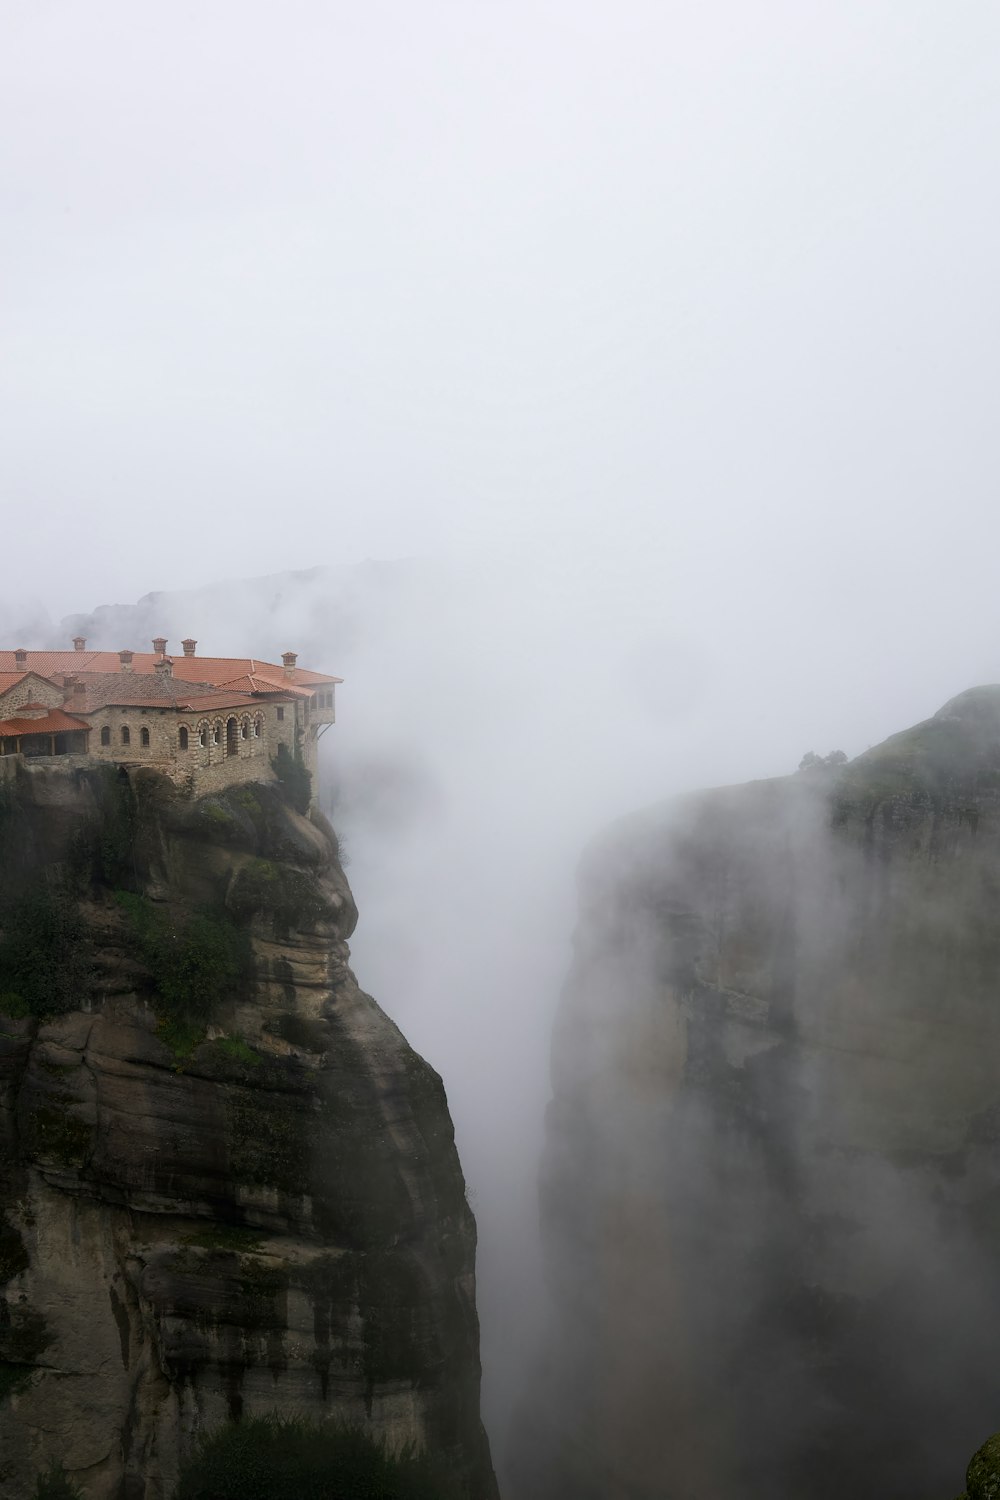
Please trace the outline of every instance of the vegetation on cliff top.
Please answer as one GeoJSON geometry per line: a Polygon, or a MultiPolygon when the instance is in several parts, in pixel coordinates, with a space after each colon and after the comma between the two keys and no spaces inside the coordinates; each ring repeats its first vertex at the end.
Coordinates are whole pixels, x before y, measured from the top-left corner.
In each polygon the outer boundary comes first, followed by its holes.
{"type": "Polygon", "coordinates": [[[957,1500],[1000,1500],[1000,1432],[990,1437],[974,1455],[969,1464],[966,1476],[966,1490],[957,1500]]]}
{"type": "Polygon", "coordinates": [[[881,800],[892,797],[918,795],[937,800],[1000,786],[1000,687],[972,689],[950,701],[935,716],[892,736],[856,758],[839,775],[838,798],[881,800]]]}

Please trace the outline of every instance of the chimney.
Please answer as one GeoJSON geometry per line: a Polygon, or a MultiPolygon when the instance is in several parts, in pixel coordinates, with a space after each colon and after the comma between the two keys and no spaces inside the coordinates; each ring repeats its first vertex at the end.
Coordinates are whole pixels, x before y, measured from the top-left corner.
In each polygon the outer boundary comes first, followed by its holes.
{"type": "Polygon", "coordinates": [[[164,656],[166,652],[167,642],[166,638],[160,637],[152,639],[153,652],[159,656],[164,656]]]}
{"type": "Polygon", "coordinates": [[[132,651],[127,649],[119,651],[120,668],[122,672],[131,672],[133,669],[132,665],[133,655],[132,651]]]}
{"type": "Polygon", "coordinates": [[[171,658],[162,655],[160,659],[154,665],[154,673],[157,678],[167,678],[172,677],[173,663],[171,658]]]}
{"type": "Polygon", "coordinates": [[[86,648],[86,638],[79,636],[73,637],[73,647],[76,652],[83,652],[86,648]]]}
{"type": "Polygon", "coordinates": [[[27,671],[27,651],[23,648],[16,648],[14,653],[15,657],[15,666],[17,670],[23,671],[27,671]]]}
{"type": "Polygon", "coordinates": [[[71,706],[80,707],[85,699],[86,689],[85,685],[80,679],[74,679],[72,683],[71,694],[71,706]]]}
{"type": "Polygon", "coordinates": [[[191,657],[195,656],[197,643],[194,639],[189,638],[182,641],[183,650],[185,657],[191,657]]]}
{"type": "Polygon", "coordinates": [[[285,677],[290,679],[294,676],[297,660],[297,653],[293,652],[284,652],[282,656],[285,677]]]}

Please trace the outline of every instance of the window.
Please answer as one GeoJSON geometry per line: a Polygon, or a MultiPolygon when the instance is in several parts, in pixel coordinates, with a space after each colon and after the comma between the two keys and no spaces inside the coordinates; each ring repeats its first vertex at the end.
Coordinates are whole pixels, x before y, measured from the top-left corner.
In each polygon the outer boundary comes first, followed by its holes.
{"type": "Polygon", "coordinates": [[[212,744],[217,746],[220,742],[220,726],[215,725],[212,732],[212,744]]]}
{"type": "Polygon", "coordinates": [[[130,728],[126,725],[121,726],[121,743],[124,745],[130,745],[130,728]]]}
{"type": "Polygon", "coordinates": [[[199,733],[199,745],[204,749],[207,745],[207,726],[201,726],[199,733]]]}
{"type": "Polygon", "coordinates": [[[178,733],[179,750],[186,751],[188,748],[189,734],[187,726],[180,726],[178,733]]]}
{"type": "Polygon", "coordinates": [[[150,734],[148,728],[143,727],[140,732],[140,743],[143,748],[148,748],[150,743],[150,734]]]}
{"type": "Polygon", "coordinates": [[[258,717],[253,724],[253,737],[260,737],[260,720],[258,717]]]}
{"type": "Polygon", "coordinates": [[[106,725],[101,728],[100,737],[100,742],[102,746],[109,746],[111,741],[111,733],[110,726],[106,725]]]}
{"type": "Polygon", "coordinates": [[[284,718],[284,706],[277,706],[277,719],[282,722],[284,718]]]}
{"type": "Polygon", "coordinates": [[[240,732],[241,739],[247,739],[248,735],[248,726],[245,720],[241,725],[240,732]]]}

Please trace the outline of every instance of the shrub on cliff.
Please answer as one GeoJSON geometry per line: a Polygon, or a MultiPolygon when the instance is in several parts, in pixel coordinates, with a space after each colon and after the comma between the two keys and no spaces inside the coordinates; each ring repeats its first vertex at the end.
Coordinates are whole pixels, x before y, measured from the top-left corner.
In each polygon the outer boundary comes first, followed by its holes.
{"type": "Polygon", "coordinates": [[[88,989],[90,969],[86,931],[75,901],[62,885],[38,875],[3,904],[0,940],[0,1013],[11,1016],[60,1014],[79,1007],[88,989]]]}
{"type": "Polygon", "coordinates": [[[204,1034],[203,1028],[216,1006],[238,995],[252,975],[252,951],[249,937],[226,912],[205,911],[195,914],[159,907],[146,897],[119,890],[115,898],[125,914],[137,954],[149,971],[156,998],[154,1003],[166,1030],[160,1035],[178,1055],[191,1051],[204,1034]]]}
{"type": "Polygon", "coordinates": [[[975,1454],[969,1464],[966,1477],[966,1491],[958,1500],[1000,1500],[1000,1432],[992,1436],[975,1454]]]}
{"type": "Polygon", "coordinates": [[[448,1500],[453,1493],[427,1457],[408,1450],[393,1456],[360,1428],[314,1423],[303,1419],[257,1418],[225,1426],[205,1438],[195,1456],[183,1469],[175,1500],[448,1500]]]}
{"type": "Polygon", "coordinates": [[[277,753],[271,764],[276,776],[283,786],[289,801],[296,811],[303,815],[308,812],[312,795],[310,773],[306,768],[298,748],[293,756],[284,744],[279,743],[277,753]]]}
{"type": "Polygon", "coordinates": [[[54,1463],[46,1474],[39,1476],[32,1500],[82,1500],[82,1491],[67,1477],[60,1464],[54,1463]]]}

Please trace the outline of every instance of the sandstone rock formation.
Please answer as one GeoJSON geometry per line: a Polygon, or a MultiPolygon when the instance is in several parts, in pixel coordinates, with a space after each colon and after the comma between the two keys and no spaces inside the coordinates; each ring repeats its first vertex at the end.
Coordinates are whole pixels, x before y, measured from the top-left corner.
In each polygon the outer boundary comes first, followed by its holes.
{"type": "Polygon", "coordinates": [[[929,1500],[952,1492],[965,1457],[996,1424],[1000,1395],[995,1333],[1000,1305],[996,1260],[1000,1221],[1000,687],[963,693],[933,718],[840,768],[701,794],[623,823],[593,848],[583,866],[577,950],[553,1046],[554,1086],[541,1198],[554,1318],[520,1423],[521,1496],[674,1500],[712,1495],[720,1500],[929,1500]]]}
{"type": "Polygon", "coordinates": [[[30,764],[0,789],[0,1052],[3,1156],[0,1186],[0,1494],[33,1494],[36,1474],[57,1460],[92,1500],[170,1500],[178,1466],[199,1432],[245,1412],[333,1415],[367,1425],[394,1445],[414,1441],[437,1452],[467,1500],[490,1500],[497,1494],[479,1414],[478,1334],[474,1295],[475,1235],[441,1081],[353,978],[346,943],[357,915],[329,827],[292,812],[277,786],[250,786],[191,802],[152,772],[76,771],[30,764]]]}

